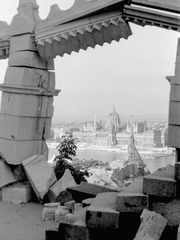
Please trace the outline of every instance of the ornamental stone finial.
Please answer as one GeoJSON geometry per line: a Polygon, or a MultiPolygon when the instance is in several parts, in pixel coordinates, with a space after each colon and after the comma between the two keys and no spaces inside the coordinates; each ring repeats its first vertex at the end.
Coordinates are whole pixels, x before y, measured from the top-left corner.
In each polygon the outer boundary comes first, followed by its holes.
{"type": "Polygon", "coordinates": [[[37,5],[36,0],[19,0],[19,5],[17,9],[18,13],[18,14],[14,16],[12,22],[10,26],[10,32],[11,36],[15,35],[19,35],[29,33],[33,33],[35,28],[36,24],[38,24],[41,20],[38,14],[38,10],[39,6],[37,5]]]}

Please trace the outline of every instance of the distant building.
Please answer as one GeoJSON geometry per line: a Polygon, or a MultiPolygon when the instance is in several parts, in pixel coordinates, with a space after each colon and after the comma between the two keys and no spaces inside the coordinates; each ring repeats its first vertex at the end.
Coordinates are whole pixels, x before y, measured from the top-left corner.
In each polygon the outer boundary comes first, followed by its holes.
{"type": "Polygon", "coordinates": [[[145,149],[156,148],[164,147],[164,143],[162,144],[163,139],[162,134],[162,130],[158,129],[153,129],[147,130],[146,122],[140,122],[131,118],[127,120],[126,128],[124,130],[120,130],[122,126],[121,121],[119,114],[116,111],[113,105],[113,111],[109,114],[107,118],[107,122],[105,125],[105,129],[102,129],[102,123],[98,122],[95,116],[93,121],[89,122],[85,121],[83,126],[82,131],[73,131],[73,136],[77,138],[81,143],[85,143],[89,145],[98,146],[113,146],[120,147],[127,146],[129,141],[129,135],[132,124],[134,135],[135,143],[137,148],[145,149]]]}

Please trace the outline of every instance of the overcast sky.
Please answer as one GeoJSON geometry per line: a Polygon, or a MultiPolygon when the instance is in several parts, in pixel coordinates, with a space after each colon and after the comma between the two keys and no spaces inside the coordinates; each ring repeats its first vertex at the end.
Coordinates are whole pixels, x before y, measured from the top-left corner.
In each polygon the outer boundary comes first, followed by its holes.
{"type": "MultiPolygon", "coordinates": [[[[133,115],[135,117],[139,115],[161,115],[168,116],[170,86],[165,76],[173,76],[175,64],[177,47],[177,43],[180,33],[173,31],[150,26],[142,27],[134,24],[130,24],[133,34],[127,40],[121,39],[119,43],[114,41],[110,44],[105,43],[103,47],[97,46],[93,49],[90,48],[86,51],[82,50],[78,53],[73,53],[70,55],[64,55],[64,57],[56,57],[55,61],[56,73],[56,88],[61,89],[61,93],[54,100],[55,111],[54,115],[54,119],[60,116],[70,120],[75,117],[81,116],[85,118],[92,118],[95,114],[99,120],[102,116],[107,116],[112,111],[113,103],[120,116],[129,116],[133,115]]],[[[6,21],[10,24],[13,16],[17,13],[18,0],[0,0],[1,4],[0,11],[0,20],[6,21]]],[[[43,20],[47,16],[51,5],[57,3],[64,9],[68,7],[68,0],[37,0],[39,7],[39,15],[43,20]]],[[[4,82],[4,76],[7,65],[7,59],[0,61],[0,82],[4,82]]],[[[74,0],[70,0],[70,5],[74,0]]]]}

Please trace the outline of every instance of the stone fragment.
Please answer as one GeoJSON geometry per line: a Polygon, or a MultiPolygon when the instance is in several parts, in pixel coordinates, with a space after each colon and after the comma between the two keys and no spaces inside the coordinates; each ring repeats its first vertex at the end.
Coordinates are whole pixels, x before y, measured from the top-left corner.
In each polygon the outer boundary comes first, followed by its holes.
{"type": "Polygon", "coordinates": [[[28,178],[30,182],[32,187],[38,198],[43,199],[49,190],[49,189],[57,179],[53,170],[47,162],[44,156],[45,155],[37,156],[39,155],[35,155],[23,161],[22,163],[24,167],[28,178]]]}
{"type": "Polygon", "coordinates": [[[45,206],[44,207],[42,213],[42,221],[48,221],[55,220],[55,212],[58,207],[60,204],[58,203],[47,203],[43,205],[45,206]]]}
{"type": "Polygon", "coordinates": [[[59,240],[60,239],[60,235],[58,231],[58,229],[54,229],[50,230],[46,230],[45,233],[45,240],[53,240],[51,239],[55,240],[59,240]]]}
{"type": "Polygon", "coordinates": [[[148,196],[143,194],[142,192],[143,188],[143,178],[141,177],[136,179],[133,182],[123,189],[124,190],[120,192],[117,197],[117,209],[121,212],[139,212],[139,213],[145,208],[149,209],[148,208],[149,206],[148,200],[149,200],[148,196]]]}
{"type": "Polygon", "coordinates": [[[176,181],[170,178],[161,177],[157,176],[149,176],[145,178],[144,177],[143,186],[143,193],[148,195],[162,197],[175,197],[176,193],[176,181]]]}
{"type": "Polygon", "coordinates": [[[59,225],[59,233],[61,237],[61,239],[68,240],[90,240],[89,230],[86,225],[85,223],[79,221],[72,224],[70,223],[65,222],[67,221],[61,221],[59,225]]]}
{"type": "Polygon", "coordinates": [[[62,218],[63,217],[69,213],[69,211],[67,207],[63,206],[58,206],[58,207],[55,211],[55,220],[56,222],[60,222],[62,218]]]}
{"type": "Polygon", "coordinates": [[[65,190],[66,190],[67,187],[75,186],[76,185],[76,181],[75,183],[73,176],[72,177],[71,173],[69,169],[66,169],[64,174],[61,179],[60,179],[54,183],[51,187],[48,192],[48,197],[51,203],[52,202],[56,201],[56,200],[60,193],[61,192],[65,190]]]}
{"type": "Polygon", "coordinates": [[[167,167],[159,169],[150,175],[144,176],[143,183],[143,193],[148,195],[162,197],[174,197],[176,194],[176,182],[174,179],[174,166],[170,165],[167,166],[167,167]]]}
{"type": "Polygon", "coordinates": [[[26,35],[22,35],[11,37],[10,40],[10,52],[25,51],[25,50],[34,51],[36,50],[35,45],[35,37],[30,34],[24,34],[26,35]]]}
{"type": "Polygon", "coordinates": [[[85,223],[86,219],[86,217],[87,207],[83,207],[85,208],[82,208],[78,211],[72,214],[72,213],[67,214],[65,217],[65,219],[70,220],[75,222],[80,220],[80,221],[85,223]]]}
{"type": "Polygon", "coordinates": [[[10,186],[4,187],[2,189],[2,200],[8,202],[12,202],[17,204],[18,203],[26,203],[30,201],[32,197],[32,189],[30,185],[30,184],[17,183],[10,186]]]}
{"type": "Polygon", "coordinates": [[[149,211],[145,209],[142,213],[141,216],[141,223],[137,233],[134,239],[135,240],[145,240],[149,239],[154,240],[159,240],[165,227],[166,227],[167,221],[166,219],[159,214],[154,212],[149,211]]]}
{"type": "Polygon", "coordinates": [[[1,160],[0,161],[0,188],[1,188],[9,184],[16,182],[16,180],[10,168],[5,161],[1,160]]]}
{"type": "Polygon", "coordinates": [[[118,229],[119,225],[119,213],[120,212],[116,211],[116,204],[118,192],[108,192],[106,193],[99,193],[93,200],[90,206],[88,207],[86,215],[86,223],[88,227],[97,228],[101,228],[118,229]]]}
{"type": "Polygon", "coordinates": [[[117,199],[117,210],[121,212],[140,212],[144,209],[148,209],[148,196],[141,193],[134,193],[122,192],[118,194],[117,199]]]}
{"type": "Polygon", "coordinates": [[[68,209],[71,213],[74,209],[74,207],[75,201],[73,200],[67,202],[66,203],[65,201],[64,206],[68,208],[68,209]]]}
{"type": "Polygon", "coordinates": [[[83,207],[89,206],[92,202],[94,198],[87,198],[89,199],[84,199],[82,202],[83,207]]]}
{"type": "Polygon", "coordinates": [[[83,208],[83,204],[81,203],[75,203],[74,206],[73,213],[75,213],[79,211],[83,208]]]}
{"type": "Polygon", "coordinates": [[[82,202],[82,200],[89,198],[95,197],[98,193],[109,192],[113,192],[117,191],[109,187],[101,186],[98,185],[85,182],[82,181],[80,184],[80,185],[73,187],[68,187],[67,189],[72,195],[73,199],[77,202],[82,202]]]}

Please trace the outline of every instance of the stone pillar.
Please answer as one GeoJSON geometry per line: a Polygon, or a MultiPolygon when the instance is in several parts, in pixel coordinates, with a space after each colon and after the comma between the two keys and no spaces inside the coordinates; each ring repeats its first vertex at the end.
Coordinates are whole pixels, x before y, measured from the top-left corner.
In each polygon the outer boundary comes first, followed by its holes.
{"type": "Polygon", "coordinates": [[[171,147],[176,148],[176,162],[179,162],[180,160],[180,39],[179,37],[178,42],[177,51],[175,67],[175,76],[166,77],[170,83],[171,87],[170,92],[169,113],[169,120],[168,139],[168,147],[171,147]]]}
{"type": "Polygon", "coordinates": [[[55,73],[51,70],[54,70],[54,64],[53,59],[49,60],[48,62],[40,58],[35,46],[34,31],[36,25],[41,21],[38,15],[38,5],[36,4],[36,0],[20,0],[18,10],[18,14],[14,17],[10,26],[10,52],[7,70],[5,76],[4,83],[0,85],[0,90],[2,90],[2,94],[0,120],[0,151],[5,159],[9,164],[18,165],[24,160],[36,154],[43,154],[48,158],[48,149],[45,140],[49,137],[51,125],[51,121],[53,114],[53,96],[58,95],[59,90],[55,90],[55,73]]]}

